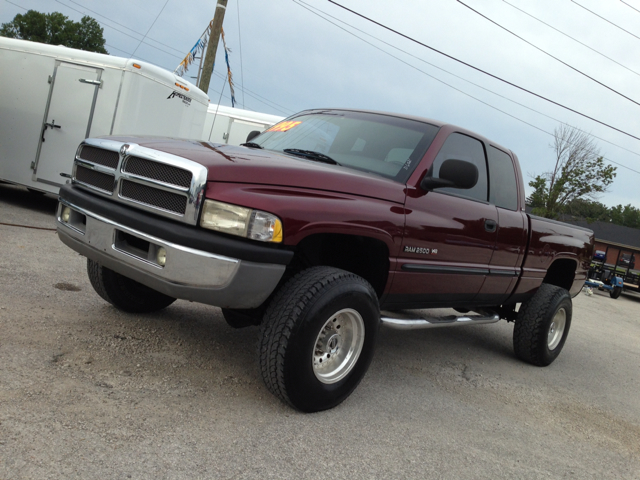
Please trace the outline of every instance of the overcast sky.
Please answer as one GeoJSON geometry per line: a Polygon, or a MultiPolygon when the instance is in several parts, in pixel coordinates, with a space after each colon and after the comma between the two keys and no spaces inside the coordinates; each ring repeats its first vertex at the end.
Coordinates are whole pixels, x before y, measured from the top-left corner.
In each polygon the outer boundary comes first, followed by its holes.
{"type": "MultiPolygon", "coordinates": [[[[599,199],[607,205],[630,204],[640,209],[640,141],[535,97],[390,32],[325,0],[229,0],[224,27],[239,107],[284,116],[312,107],[350,107],[405,113],[445,121],[473,130],[514,151],[519,156],[525,180],[553,168],[552,132],[562,121],[594,135],[603,155],[620,166],[610,191],[599,199]]],[[[335,0],[341,4],[440,51],[632,135],[640,136],[640,101],[640,0],[462,0],[468,5],[543,50],[632,100],[626,99],[578,73],[498,27],[455,0],[412,0],[388,2],[365,0],[335,0]]],[[[103,25],[107,50],[113,55],[138,58],[173,71],[203,32],[215,12],[215,0],[0,0],[0,23],[11,21],[15,15],[30,9],[48,13],[58,11],[77,21],[86,13],[103,25]]],[[[212,103],[230,104],[228,84],[220,97],[226,68],[220,46],[209,93],[212,103]]],[[[194,64],[184,78],[197,75],[197,68],[194,64]]]]}

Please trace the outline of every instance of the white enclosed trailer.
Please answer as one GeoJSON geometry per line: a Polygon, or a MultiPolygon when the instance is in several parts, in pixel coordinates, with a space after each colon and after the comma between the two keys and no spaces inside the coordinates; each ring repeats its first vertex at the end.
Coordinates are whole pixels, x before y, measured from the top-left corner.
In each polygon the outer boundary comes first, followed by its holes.
{"type": "Polygon", "coordinates": [[[209,105],[203,132],[202,137],[204,140],[216,143],[238,145],[245,142],[248,134],[252,131],[263,131],[272,125],[281,121],[284,117],[235,108],[219,105],[209,105]]]}
{"type": "Polygon", "coordinates": [[[207,95],[190,83],[168,71],[145,62],[57,46],[0,37],[0,180],[23,185],[33,189],[56,193],[71,171],[76,150],[81,141],[87,137],[122,134],[135,135],[154,135],[201,139],[209,100],[207,95]]]}

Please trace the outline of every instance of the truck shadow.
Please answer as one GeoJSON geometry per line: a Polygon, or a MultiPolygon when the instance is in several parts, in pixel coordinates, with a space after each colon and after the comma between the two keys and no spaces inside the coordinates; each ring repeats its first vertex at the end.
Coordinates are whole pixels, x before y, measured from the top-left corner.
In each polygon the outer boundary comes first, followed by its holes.
{"type": "MultiPolygon", "coordinates": [[[[228,326],[218,308],[181,301],[160,312],[146,315],[131,315],[115,311],[112,307],[105,306],[105,313],[111,317],[115,315],[118,319],[119,328],[111,327],[106,335],[117,340],[117,344],[125,344],[129,341],[144,342],[136,361],[142,363],[142,367],[158,372],[168,372],[203,388],[218,388],[230,382],[231,388],[245,389],[244,394],[266,395],[258,365],[258,349],[259,327],[235,329],[228,326]]],[[[511,342],[512,326],[504,322],[498,324],[455,327],[407,332],[381,327],[374,358],[369,374],[373,378],[384,379],[389,368],[408,368],[417,363],[433,366],[462,362],[469,365],[496,362],[519,362],[514,356],[511,342]]],[[[430,375],[424,371],[425,379],[430,375]]]]}
{"type": "Polygon", "coordinates": [[[0,182],[0,202],[13,206],[27,209],[33,211],[49,215],[55,214],[57,203],[57,196],[50,194],[43,194],[29,191],[24,187],[0,182]]]}
{"type": "Polygon", "coordinates": [[[472,325],[444,328],[428,329],[409,332],[393,330],[387,327],[381,328],[377,351],[384,351],[397,357],[420,358],[424,359],[463,358],[470,360],[485,361],[511,359],[515,360],[512,344],[512,326],[505,321],[501,321],[497,324],[489,325],[472,325]]]}
{"type": "Polygon", "coordinates": [[[623,291],[620,298],[618,299],[622,299],[638,303],[640,303],[640,294],[633,292],[623,291]]]}
{"type": "Polygon", "coordinates": [[[638,293],[626,290],[623,291],[618,299],[611,299],[609,292],[595,288],[592,288],[592,295],[595,295],[607,298],[614,302],[623,301],[640,302],[640,294],[638,293]]]}
{"type": "MultiPolygon", "coordinates": [[[[136,315],[123,313],[104,305],[104,316],[118,321],[103,322],[99,329],[108,340],[110,349],[126,348],[127,343],[137,344],[135,361],[154,376],[170,374],[204,388],[217,388],[226,383],[237,389],[248,388],[261,395],[265,393],[258,365],[258,349],[259,327],[235,329],[228,326],[218,308],[181,301],[156,314],[136,315]]],[[[450,363],[473,364],[510,361],[516,362],[511,343],[512,326],[503,321],[498,324],[455,327],[407,332],[381,327],[374,358],[369,374],[373,378],[383,379],[387,369],[408,367],[416,362],[435,366],[450,363]]],[[[131,364],[133,359],[122,358],[123,362],[131,364]]]]}

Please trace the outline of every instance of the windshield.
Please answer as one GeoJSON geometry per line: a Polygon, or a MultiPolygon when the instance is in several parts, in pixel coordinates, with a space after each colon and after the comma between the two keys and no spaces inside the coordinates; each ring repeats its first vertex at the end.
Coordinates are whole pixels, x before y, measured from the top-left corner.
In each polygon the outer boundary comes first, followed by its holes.
{"type": "Polygon", "coordinates": [[[336,168],[347,167],[380,175],[400,182],[405,183],[427,150],[438,130],[436,126],[418,121],[379,114],[345,111],[321,110],[323,111],[306,112],[289,118],[275,125],[251,141],[265,149],[281,152],[309,160],[337,164],[336,168]],[[321,154],[314,157],[314,153],[321,154]]]}

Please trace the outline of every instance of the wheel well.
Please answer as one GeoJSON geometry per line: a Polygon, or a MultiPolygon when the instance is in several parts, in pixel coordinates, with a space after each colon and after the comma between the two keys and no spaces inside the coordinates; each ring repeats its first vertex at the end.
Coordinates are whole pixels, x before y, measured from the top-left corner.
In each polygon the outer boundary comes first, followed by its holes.
{"type": "Polygon", "coordinates": [[[548,269],[543,282],[563,288],[567,290],[570,290],[573,283],[577,266],[577,262],[575,260],[567,259],[561,259],[554,261],[548,269]]]}
{"type": "Polygon", "coordinates": [[[287,268],[287,276],[291,276],[300,271],[315,266],[330,266],[348,271],[356,274],[368,281],[373,287],[379,298],[382,294],[387,281],[389,269],[389,253],[387,245],[379,240],[363,236],[336,234],[317,234],[304,238],[296,247],[294,258],[287,268]]]}

